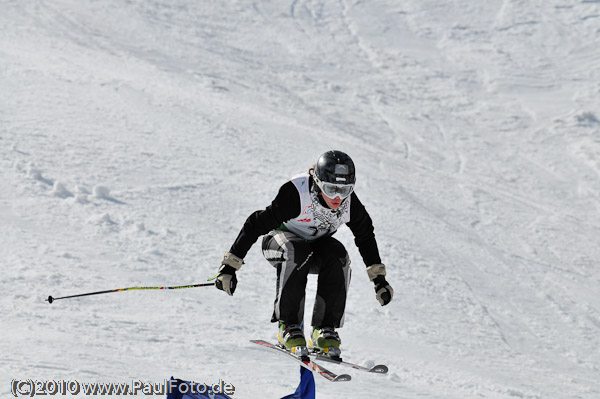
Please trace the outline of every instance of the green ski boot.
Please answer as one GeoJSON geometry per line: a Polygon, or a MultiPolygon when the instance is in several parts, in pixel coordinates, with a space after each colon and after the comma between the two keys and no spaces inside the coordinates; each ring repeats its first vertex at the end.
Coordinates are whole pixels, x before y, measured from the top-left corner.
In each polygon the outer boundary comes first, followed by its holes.
{"type": "Polygon", "coordinates": [[[306,341],[303,330],[300,325],[294,324],[286,326],[283,322],[279,321],[279,325],[278,340],[282,346],[289,350],[293,353],[297,353],[299,355],[305,355],[307,352],[306,345],[306,341]]]}
{"type": "Polygon", "coordinates": [[[328,327],[319,328],[314,326],[309,344],[315,350],[331,357],[338,358],[341,354],[340,346],[341,342],[339,335],[334,328],[328,327]]]}

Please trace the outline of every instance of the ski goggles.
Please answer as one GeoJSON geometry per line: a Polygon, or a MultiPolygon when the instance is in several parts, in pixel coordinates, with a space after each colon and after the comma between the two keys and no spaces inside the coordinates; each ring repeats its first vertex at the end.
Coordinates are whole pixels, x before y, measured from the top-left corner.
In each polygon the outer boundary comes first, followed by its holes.
{"type": "Polygon", "coordinates": [[[347,198],[353,191],[354,184],[336,184],[327,182],[323,182],[317,179],[317,183],[323,193],[329,198],[333,199],[339,196],[342,200],[343,199],[347,198]]]}

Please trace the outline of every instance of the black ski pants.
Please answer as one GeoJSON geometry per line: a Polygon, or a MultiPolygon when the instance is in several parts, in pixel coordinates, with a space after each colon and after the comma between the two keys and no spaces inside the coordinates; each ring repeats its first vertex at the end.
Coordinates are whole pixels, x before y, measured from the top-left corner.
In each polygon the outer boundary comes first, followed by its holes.
{"type": "Polygon", "coordinates": [[[350,260],[347,252],[342,243],[332,237],[324,237],[309,243],[292,232],[275,230],[264,236],[262,243],[262,250],[265,257],[277,270],[277,280],[276,295],[272,322],[281,321],[287,325],[303,323],[304,317],[305,293],[308,274],[318,274],[317,290],[312,319],[312,327],[332,327],[337,328],[343,326],[347,292],[351,277],[350,260]]]}

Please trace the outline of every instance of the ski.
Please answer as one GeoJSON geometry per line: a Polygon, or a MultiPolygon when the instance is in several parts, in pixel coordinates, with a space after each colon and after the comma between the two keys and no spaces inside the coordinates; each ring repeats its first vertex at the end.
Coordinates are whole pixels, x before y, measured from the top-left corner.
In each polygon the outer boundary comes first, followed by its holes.
{"type": "Polygon", "coordinates": [[[329,362],[349,367],[355,369],[372,373],[383,374],[387,374],[388,370],[387,366],[382,364],[376,365],[372,367],[366,367],[353,363],[345,361],[340,358],[331,357],[326,355],[319,352],[312,351],[308,354],[316,359],[316,360],[329,362]]]}
{"type": "Polygon", "coordinates": [[[282,354],[292,359],[298,363],[303,367],[316,373],[329,381],[336,382],[349,381],[351,380],[351,376],[347,374],[336,374],[326,369],[313,361],[308,357],[300,357],[281,347],[263,340],[251,340],[250,342],[258,345],[263,348],[282,354]]]}

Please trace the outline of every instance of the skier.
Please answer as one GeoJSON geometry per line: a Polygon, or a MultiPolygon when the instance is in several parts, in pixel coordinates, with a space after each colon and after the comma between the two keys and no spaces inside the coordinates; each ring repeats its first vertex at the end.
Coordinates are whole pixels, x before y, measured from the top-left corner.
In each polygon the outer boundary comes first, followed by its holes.
{"type": "Polygon", "coordinates": [[[304,315],[305,290],[309,273],[318,274],[317,293],[312,316],[312,333],[308,344],[319,351],[339,356],[340,337],[335,329],[343,326],[346,300],[351,275],[350,260],[344,246],[332,236],[342,224],[346,223],[353,233],[357,247],[365,263],[368,276],[375,286],[376,297],[382,306],[386,305],[392,300],[393,290],[386,280],[386,269],[380,258],[371,218],[354,191],[355,177],[355,167],[351,158],[342,151],[328,151],[320,156],[317,163],[305,174],[295,176],[281,187],[276,197],[266,209],[254,212],[247,219],[237,238],[229,250],[223,257],[215,285],[219,289],[233,296],[237,285],[236,273],[244,264],[243,259],[260,235],[264,235],[262,242],[263,256],[277,269],[277,283],[273,317],[271,321],[279,323],[278,341],[289,350],[307,346],[302,326],[304,315]]]}

